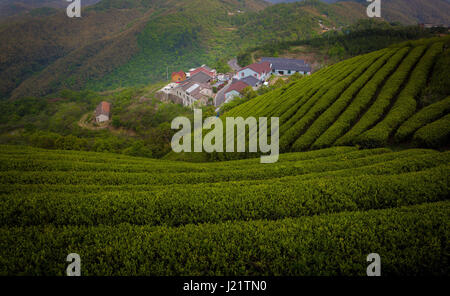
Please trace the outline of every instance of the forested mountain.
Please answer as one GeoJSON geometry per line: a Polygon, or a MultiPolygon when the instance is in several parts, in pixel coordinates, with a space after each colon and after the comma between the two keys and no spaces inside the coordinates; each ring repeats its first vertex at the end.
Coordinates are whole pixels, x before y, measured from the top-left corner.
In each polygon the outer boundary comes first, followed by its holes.
{"type": "MultiPolygon", "coordinates": [[[[396,21],[409,24],[420,23],[443,24],[450,25],[450,20],[448,12],[450,9],[450,5],[449,0],[382,0],[382,17],[388,21],[396,21]]],[[[367,0],[320,0],[329,3],[343,2],[348,1],[361,3],[363,5],[367,6],[368,4],[367,0]]],[[[275,4],[284,3],[289,3],[303,1],[309,1],[307,0],[267,0],[267,1],[275,4]]]]}
{"type": "MultiPolygon", "coordinates": [[[[62,9],[68,6],[68,3],[66,1],[58,0],[0,0],[0,19],[30,12],[37,14],[50,11],[55,12],[55,9],[58,8],[62,9]]],[[[101,0],[82,0],[81,3],[82,6],[88,6],[96,3],[101,0]]]]}
{"type": "Polygon", "coordinates": [[[77,90],[85,89],[102,90],[139,85],[165,80],[167,73],[207,63],[213,66],[219,66],[229,57],[234,56],[248,47],[267,43],[307,39],[318,36],[322,31],[319,25],[319,20],[329,27],[340,27],[355,23],[358,19],[367,18],[364,5],[354,2],[340,2],[333,4],[326,4],[318,0],[310,0],[296,3],[273,5],[263,0],[154,0],[150,1],[130,0],[105,0],[85,8],[80,19],[69,19],[63,10],[56,10],[42,15],[30,13],[9,20],[0,24],[0,98],[16,98],[26,96],[43,96],[65,88],[77,90]]]}

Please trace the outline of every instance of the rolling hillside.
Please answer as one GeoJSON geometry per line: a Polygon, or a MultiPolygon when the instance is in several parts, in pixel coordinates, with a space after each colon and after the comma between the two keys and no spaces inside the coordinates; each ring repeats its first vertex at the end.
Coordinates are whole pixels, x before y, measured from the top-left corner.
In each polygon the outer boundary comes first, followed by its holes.
{"type": "MultiPolygon", "coordinates": [[[[82,258],[81,275],[89,276],[367,276],[367,256],[373,252],[381,255],[383,276],[449,276],[450,243],[450,35],[410,41],[410,29],[381,32],[368,21],[369,30],[333,34],[351,57],[307,76],[295,75],[255,94],[230,103],[220,117],[278,117],[280,124],[280,155],[277,163],[262,164],[257,153],[204,153],[176,154],[171,151],[170,140],[175,132],[170,123],[176,116],[194,117],[192,110],[177,104],[164,103],[154,98],[163,83],[138,87],[125,87],[160,80],[169,65],[177,68],[194,66],[203,63],[224,63],[226,57],[261,44],[277,44],[306,39],[320,43],[318,20],[330,26],[344,26],[364,17],[364,6],[351,0],[330,4],[314,1],[275,5],[259,0],[105,0],[83,10],[83,18],[70,20],[57,10],[44,10],[46,16],[27,13],[0,25],[0,98],[11,98],[0,103],[0,276],[65,276],[68,267],[67,254],[77,253],[82,258]],[[113,104],[111,123],[107,130],[98,130],[91,120],[96,106],[104,99],[113,104]],[[373,45],[388,35],[393,37],[378,43],[374,52],[373,45]],[[380,49],[397,40],[409,40],[380,49]]],[[[421,19],[411,12],[419,1],[411,0],[407,19],[402,19],[400,5],[392,16],[406,22],[421,19]]],[[[213,105],[202,109],[204,118],[217,115],[213,105]]],[[[243,128],[236,132],[256,136],[257,130],[243,128]]],[[[401,0],[386,3],[406,3],[401,0]]]]}
{"type": "Polygon", "coordinates": [[[218,38],[221,42],[228,41],[228,37],[214,34],[222,27],[231,27],[227,13],[240,9],[248,11],[257,11],[269,5],[261,0],[248,0],[244,1],[230,0],[223,1],[209,0],[209,5],[201,5],[202,1],[157,0],[153,1],[123,0],[111,1],[105,0],[83,10],[81,19],[69,19],[62,10],[57,14],[49,16],[40,16],[28,15],[0,25],[0,37],[3,41],[0,45],[0,78],[0,97],[18,97],[32,95],[44,95],[63,88],[79,90],[88,88],[97,89],[116,88],[125,85],[147,84],[151,82],[165,80],[166,65],[177,67],[184,65],[194,66],[205,61],[207,48],[219,45],[212,38],[218,38]]]}
{"type": "Polygon", "coordinates": [[[67,254],[75,252],[82,256],[82,275],[241,275],[366,275],[366,256],[375,251],[383,257],[383,275],[447,275],[448,271],[450,204],[448,200],[449,192],[450,154],[431,150],[409,150],[394,152],[388,149],[358,150],[352,147],[339,147],[311,152],[283,154],[277,164],[261,165],[258,160],[249,160],[200,164],[151,160],[103,153],[56,151],[10,146],[0,146],[0,249],[0,275],[65,275],[67,254]]]}
{"type": "Polygon", "coordinates": [[[65,88],[76,90],[89,89],[99,91],[146,84],[165,80],[168,66],[169,72],[186,69],[206,63],[215,66],[227,58],[235,55],[249,47],[277,41],[288,41],[307,39],[318,35],[321,31],[317,21],[321,20],[329,27],[339,27],[355,23],[358,19],[366,18],[365,7],[357,2],[342,2],[331,4],[315,1],[273,5],[262,0],[239,1],[235,0],[181,0],[156,0],[150,1],[128,0],[104,0],[83,10],[81,19],[68,19],[63,10],[44,11],[40,13],[29,13],[0,24],[0,98],[17,98],[25,96],[44,96],[65,88]]]}

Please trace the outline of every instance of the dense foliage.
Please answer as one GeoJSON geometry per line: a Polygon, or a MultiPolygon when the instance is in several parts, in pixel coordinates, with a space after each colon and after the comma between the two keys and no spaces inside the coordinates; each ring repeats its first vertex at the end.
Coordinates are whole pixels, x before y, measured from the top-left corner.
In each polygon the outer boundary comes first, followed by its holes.
{"type": "MultiPolygon", "coordinates": [[[[170,141],[173,135],[170,123],[176,116],[183,116],[192,117],[192,110],[177,104],[163,103],[156,99],[154,94],[164,84],[158,84],[140,88],[129,88],[108,93],[99,93],[91,91],[82,91],[78,92],[66,90],[61,91],[54,96],[43,98],[28,97],[19,99],[0,102],[0,108],[5,111],[0,114],[0,143],[10,143],[26,145],[49,149],[74,150],[121,153],[136,156],[159,158],[170,152],[170,141]],[[109,101],[112,105],[112,120],[108,126],[100,127],[94,121],[94,112],[97,105],[102,101],[109,101]]],[[[205,115],[211,114],[205,109],[205,115]]]]}
{"type": "Polygon", "coordinates": [[[446,274],[448,270],[448,247],[445,241],[449,234],[449,176],[450,154],[429,150],[410,150],[395,152],[388,149],[360,150],[350,147],[339,147],[302,153],[282,154],[278,164],[261,165],[258,159],[200,164],[151,160],[104,153],[53,151],[13,146],[0,146],[0,234],[1,238],[0,275],[63,275],[66,267],[65,256],[74,252],[82,256],[82,275],[361,275],[366,271],[366,256],[375,251],[382,255],[384,275],[446,274]]]}
{"type": "MultiPolygon", "coordinates": [[[[238,55],[238,62],[244,66],[253,62],[253,58],[258,58],[264,56],[274,56],[290,54],[295,54],[295,49],[299,46],[307,46],[308,50],[315,53],[324,55],[328,63],[339,61],[343,59],[381,49],[402,41],[418,39],[432,36],[433,34],[445,32],[445,28],[437,28],[425,29],[418,26],[403,26],[395,23],[391,24],[383,21],[371,20],[360,20],[354,24],[344,28],[339,31],[330,31],[314,38],[309,38],[305,40],[293,40],[282,42],[275,42],[267,43],[261,46],[252,47],[243,52],[238,55]]],[[[444,66],[440,66],[444,69],[444,66]]]]}

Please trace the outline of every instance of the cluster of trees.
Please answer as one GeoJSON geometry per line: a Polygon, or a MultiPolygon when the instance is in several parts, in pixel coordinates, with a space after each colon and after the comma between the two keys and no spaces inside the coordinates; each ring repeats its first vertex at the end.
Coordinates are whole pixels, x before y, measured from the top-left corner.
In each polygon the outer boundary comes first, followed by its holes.
{"type": "Polygon", "coordinates": [[[66,136],[46,131],[36,131],[29,133],[24,133],[19,141],[15,142],[31,145],[40,148],[49,149],[68,150],[87,151],[101,152],[120,153],[132,156],[149,157],[153,157],[154,153],[158,154],[158,147],[149,145],[143,140],[132,138],[118,137],[104,133],[100,134],[96,137],[79,137],[72,135],[68,135],[66,136]]]}

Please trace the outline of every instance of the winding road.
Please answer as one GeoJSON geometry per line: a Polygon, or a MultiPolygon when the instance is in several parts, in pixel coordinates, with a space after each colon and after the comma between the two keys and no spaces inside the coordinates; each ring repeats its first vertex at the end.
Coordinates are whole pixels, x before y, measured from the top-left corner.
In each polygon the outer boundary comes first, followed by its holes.
{"type": "Polygon", "coordinates": [[[237,60],[235,57],[234,59],[233,59],[229,61],[228,60],[228,64],[233,71],[238,71],[242,68],[238,65],[237,60]]]}

